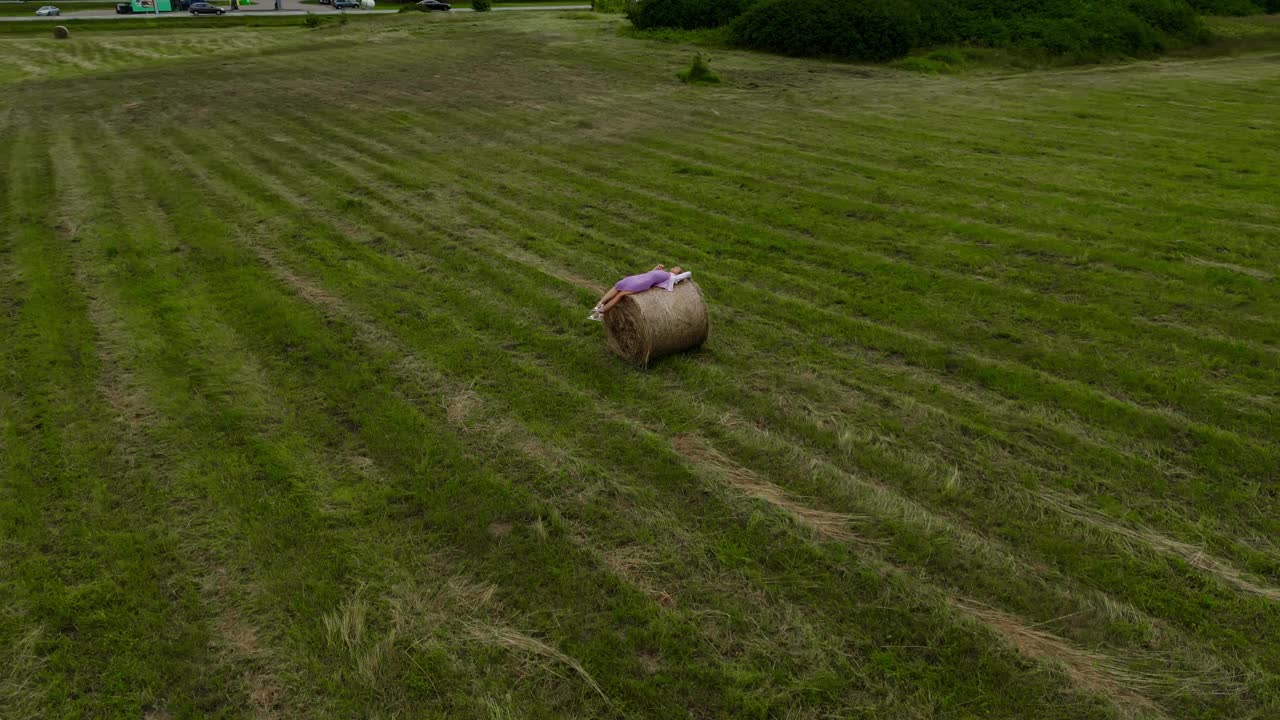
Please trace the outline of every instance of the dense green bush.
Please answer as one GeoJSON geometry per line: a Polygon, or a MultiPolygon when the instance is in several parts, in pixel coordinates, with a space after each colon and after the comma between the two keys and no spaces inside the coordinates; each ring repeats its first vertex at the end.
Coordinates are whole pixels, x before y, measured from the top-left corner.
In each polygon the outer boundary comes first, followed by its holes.
{"type": "Polygon", "coordinates": [[[627,0],[627,16],[637,29],[664,28],[693,29],[718,27],[726,24],[742,13],[752,0],[627,0]]]}
{"type": "Polygon", "coordinates": [[[1280,11],[1280,1],[1273,0],[1269,3],[1265,0],[1190,0],[1192,7],[1198,12],[1205,15],[1230,16],[1245,16],[1280,11]]]}
{"type": "Polygon", "coordinates": [[[1054,54],[1127,55],[1147,54],[1162,47],[1167,36],[1194,42],[1203,38],[1203,25],[1187,0],[912,0],[921,13],[920,35],[916,43],[922,46],[957,43],[964,43],[998,47],[1026,47],[1043,49],[1054,54]]]}
{"type": "Polygon", "coordinates": [[[1126,56],[1149,56],[1171,46],[1205,41],[1207,32],[1196,10],[1212,4],[1219,14],[1247,13],[1260,4],[1280,6],[1280,0],[765,0],[752,4],[754,0],[628,0],[628,14],[636,28],[713,28],[732,22],[731,35],[735,44],[793,55],[828,56],[881,61],[901,57],[912,48],[951,45],[1023,50],[1038,54],[1086,60],[1126,56]]]}
{"type": "Polygon", "coordinates": [[[1212,15],[1233,16],[1253,14],[1252,10],[1260,10],[1257,4],[1249,0],[1187,0],[1197,13],[1204,15],[1212,15]]]}
{"type": "Polygon", "coordinates": [[[868,60],[889,60],[906,54],[914,44],[918,34],[919,14],[907,0],[764,0],[749,9],[732,24],[732,32],[735,43],[748,47],[799,56],[828,56],[868,60]]]}

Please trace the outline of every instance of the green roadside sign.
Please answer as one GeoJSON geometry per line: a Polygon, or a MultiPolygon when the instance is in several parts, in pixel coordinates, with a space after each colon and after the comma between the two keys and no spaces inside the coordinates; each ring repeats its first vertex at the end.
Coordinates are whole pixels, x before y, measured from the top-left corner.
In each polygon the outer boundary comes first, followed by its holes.
{"type": "Polygon", "coordinates": [[[130,0],[134,13],[144,13],[171,12],[173,9],[171,0],[130,0]]]}

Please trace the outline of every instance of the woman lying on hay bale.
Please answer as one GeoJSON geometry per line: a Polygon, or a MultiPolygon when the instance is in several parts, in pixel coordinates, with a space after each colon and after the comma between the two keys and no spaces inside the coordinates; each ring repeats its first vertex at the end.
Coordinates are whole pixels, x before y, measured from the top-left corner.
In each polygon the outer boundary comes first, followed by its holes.
{"type": "Polygon", "coordinates": [[[604,313],[610,310],[625,296],[643,292],[660,286],[668,291],[673,291],[675,284],[684,280],[691,276],[691,272],[684,272],[677,266],[668,272],[663,264],[659,264],[652,270],[643,274],[628,276],[617,282],[598,302],[589,315],[589,320],[602,321],[604,313]]]}
{"type": "Polygon", "coordinates": [[[609,349],[620,357],[640,367],[645,367],[653,359],[699,347],[708,339],[710,330],[709,312],[701,290],[696,283],[688,279],[691,274],[676,266],[669,271],[659,264],[652,271],[622,279],[602,297],[590,315],[590,319],[603,322],[609,349]],[[667,292],[650,292],[661,287],[667,292]]]}

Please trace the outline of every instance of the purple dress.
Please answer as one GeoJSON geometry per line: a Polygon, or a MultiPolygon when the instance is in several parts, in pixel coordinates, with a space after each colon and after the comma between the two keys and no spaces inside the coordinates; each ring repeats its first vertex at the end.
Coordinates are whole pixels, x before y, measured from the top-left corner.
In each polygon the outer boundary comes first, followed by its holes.
{"type": "Polygon", "coordinates": [[[614,287],[619,291],[635,293],[642,292],[667,281],[671,275],[668,271],[656,269],[643,274],[626,277],[616,283],[614,287]]]}

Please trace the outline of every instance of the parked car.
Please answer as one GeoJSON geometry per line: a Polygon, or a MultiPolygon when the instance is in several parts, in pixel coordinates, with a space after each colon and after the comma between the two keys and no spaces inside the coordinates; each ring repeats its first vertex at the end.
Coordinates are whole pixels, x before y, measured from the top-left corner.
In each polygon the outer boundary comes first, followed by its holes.
{"type": "Polygon", "coordinates": [[[115,6],[115,12],[118,14],[133,14],[133,8],[132,3],[125,3],[117,3],[115,6]]]}
{"type": "Polygon", "coordinates": [[[425,12],[428,11],[451,11],[451,5],[439,0],[422,0],[416,4],[418,9],[425,12]]]}
{"type": "Polygon", "coordinates": [[[35,16],[60,16],[60,9],[54,6],[43,6],[35,12],[35,16]]]}
{"type": "Polygon", "coordinates": [[[225,11],[223,8],[215,6],[207,2],[192,2],[188,8],[190,13],[194,15],[209,14],[223,15],[225,11]]]}
{"type": "Polygon", "coordinates": [[[332,4],[335,9],[343,10],[348,9],[358,9],[361,7],[359,2],[356,0],[332,0],[332,4]]]}

